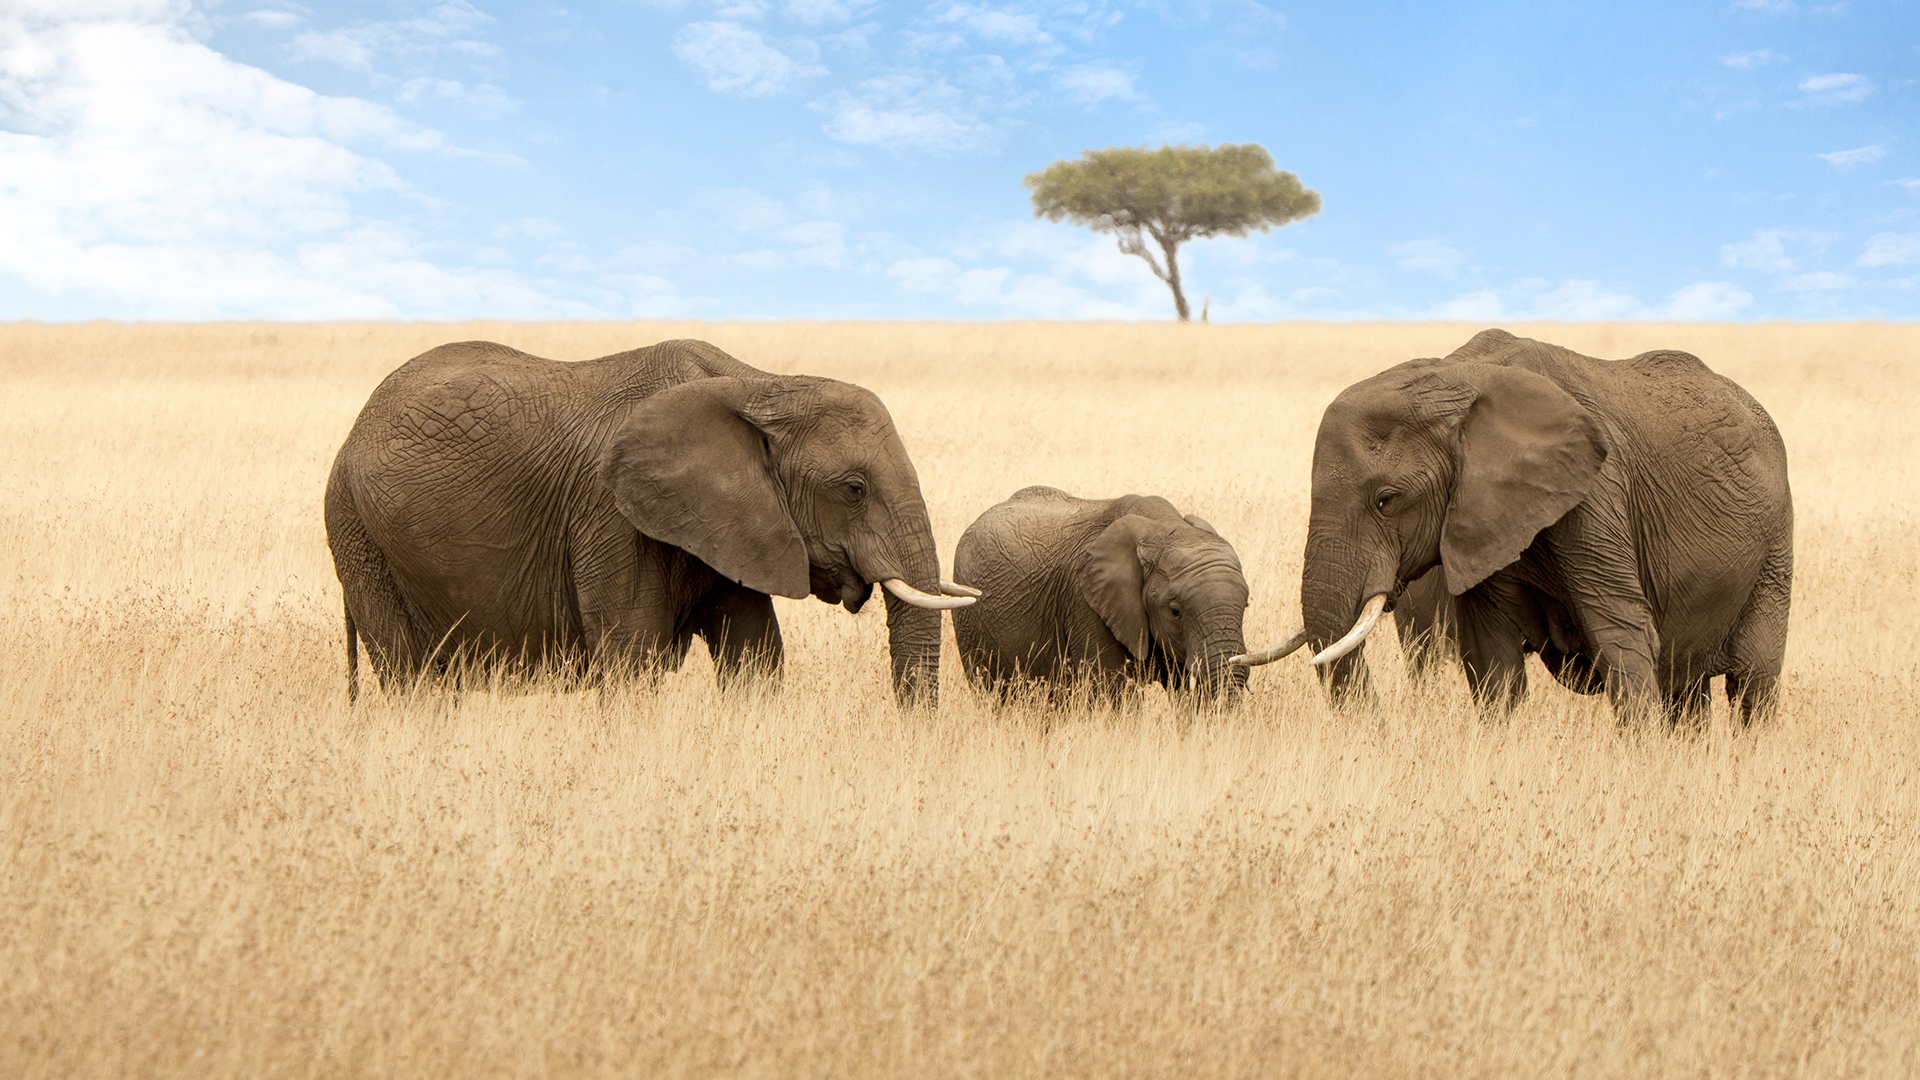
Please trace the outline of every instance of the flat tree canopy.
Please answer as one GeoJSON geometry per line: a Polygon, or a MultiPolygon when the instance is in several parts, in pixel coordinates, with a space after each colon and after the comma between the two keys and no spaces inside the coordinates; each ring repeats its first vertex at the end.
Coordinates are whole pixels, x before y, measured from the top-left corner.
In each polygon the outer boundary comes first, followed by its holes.
{"type": "Polygon", "coordinates": [[[1172,291],[1179,320],[1189,321],[1189,307],[1181,287],[1176,251],[1180,244],[1195,237],[1242,236],[1319,212],[1320,195],[1303,187],[1295,173],[1278,170],[1265,148],[1252,143],[1203,146],[1122,147],[1084,151],[1078,160],[1060,161],[1025,177],[1038,216],[1054,221],[1065,219],[1101,232],[1118,233],[1120,251],[1142,257],[1172,291]],[[1164,268],[1144,242],[1150,236],[1165,257],[1164,268]]]}

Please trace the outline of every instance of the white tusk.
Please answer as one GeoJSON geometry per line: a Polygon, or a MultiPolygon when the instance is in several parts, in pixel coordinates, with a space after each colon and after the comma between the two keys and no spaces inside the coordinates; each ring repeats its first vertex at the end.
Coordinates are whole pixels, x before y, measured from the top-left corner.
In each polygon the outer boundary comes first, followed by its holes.
{"type": "Polygon", "coordinates": [[[1318,666],[1337,660],[1361,645],[1381,616],[1387,602],[1387,594],[1381,593],[1369,600],[1353,627],[1345,636],[1312,658],[1311,663],[1318,666]]]}
{"type": "Polygon", "coordinates": [[[884,588],[898,598],[906,602],[922,608],[941,610],[949,610],[968,606],[975,603],[975,598],[970,596],[935,596],[916,589],[901,579],[893,578],[881,582],[884,588]]]}
{"type": "Polygon", "coordinates": [[[1252,667],[1271,663],[1283,658],[1298,650],[1307,640],[1307,631],[1302,629],[1280,643],[1268,649],[1255,653],[1235,655],[1227,660],[1230,666],[1252,667]]]}
{"type": "Polygon", "coordinates": [[[982,591],[968,586],[961,585],[941,578],[939,585],[943,594],[950,596],[964,596],[978,599],[984,595],[982,591]]]}

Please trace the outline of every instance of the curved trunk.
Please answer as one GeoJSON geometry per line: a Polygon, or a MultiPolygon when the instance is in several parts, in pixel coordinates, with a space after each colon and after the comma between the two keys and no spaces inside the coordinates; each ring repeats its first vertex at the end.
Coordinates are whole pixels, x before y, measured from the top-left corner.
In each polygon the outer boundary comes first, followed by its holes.
{"type": "Polygon", "coordinates": [[[1230,702],[1237,702],[1245,692],[1249,677],[1249,668],[1229,665],[1228,659],[1247,650],[1241,626],[1235,625],[1208,637],[1202,657],[1201,683],[1213,694],[1225,693],[1230,702]]]}
{"type": "Polygon", "coordinates": [[[1192,635],[1188,643],[1186,671],[1179,673],[1177,689],[1185,693],[1188,679],[1192,678],[1197,696],[1206,699],[1216,699],[1224,694],[1230,702],[1237,702],[1246,688],[1249,672],[1246,667],[1233,666],[1228,663],[1229,658],[1247,651],[1240,620],[1223,618],[1203,624],[1192,635]]]}

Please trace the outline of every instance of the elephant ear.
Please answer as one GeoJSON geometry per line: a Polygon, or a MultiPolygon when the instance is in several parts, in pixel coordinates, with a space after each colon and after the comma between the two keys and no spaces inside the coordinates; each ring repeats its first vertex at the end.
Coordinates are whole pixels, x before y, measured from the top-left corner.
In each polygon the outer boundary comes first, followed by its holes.
{"type": "Polygon", "coordinates": [[[1218,531],[1207,521],[1194,514],[1188,514],[1183,516],[1187,523],[1196,528],[1219,537],[1218,531]]]}
{"type": "Polygon", "coordinates": [[[810,568],[805,543],[789,513],[773,473],[769,437],[745,416],[753,387],[739,378],[707,378],[672,387],[633,404],[601,461],[601,476],[622,515],[646,536],[685,550],[727,578],[759,592],[796,598],[810,595],[810,568]]]}
{"type": "Polygon", "coordinates": [[[1153,525],[1149,518],[1126,514],[1112,523],[1083,551],[1074,572],[1075,583],[1083,599],[1093,608],[1113,635],[1137,662],[1146,663],[1149,647],[1148,622],[1144,598],[1145,573],[1140,548],[1142,530],[1153,525]]]}
{"type": "Polygon", "coordinates": [[[1457,433],[1456,477],[1439,548],[1449,591],[1457,596],[1518,559],[1538,534],[1584,500],[1595,483],[1608,453],[1597,421],[1572,395],[1548,378],[1523,368],[1469,363],[1456,372],[1473,388],[1457,433]]]}

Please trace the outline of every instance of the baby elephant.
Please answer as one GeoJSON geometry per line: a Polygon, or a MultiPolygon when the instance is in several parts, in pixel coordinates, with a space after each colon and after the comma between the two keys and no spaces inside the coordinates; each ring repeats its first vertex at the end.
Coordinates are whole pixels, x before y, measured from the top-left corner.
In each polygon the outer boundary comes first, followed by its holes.
{"type": "Polygon", "coordinates": [[[955,575],[985,591],[976,605],[953,611],[954,630],[968,678],[998,689],[1023,679],[1046,680],[1056,689],[1081,679],[1109,693],[1123,677],[1155,679],[1176,696],[1237,697],[1246,685],[1247,668],[1228,665],[1228,658],[1244,651],[1242,624],[1250,593],[1234,549],[1204,519],[1182,514],[1164,498],[1134,495],[1105,500],[1083,499],[1051,487],[1033,485],[988,510],[965,531],[955,550],[955,575]]]}

